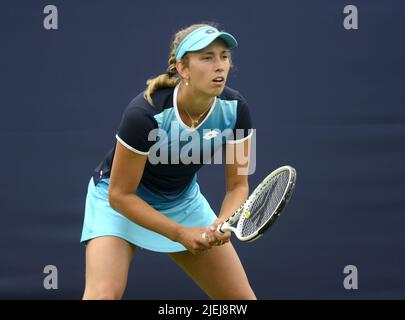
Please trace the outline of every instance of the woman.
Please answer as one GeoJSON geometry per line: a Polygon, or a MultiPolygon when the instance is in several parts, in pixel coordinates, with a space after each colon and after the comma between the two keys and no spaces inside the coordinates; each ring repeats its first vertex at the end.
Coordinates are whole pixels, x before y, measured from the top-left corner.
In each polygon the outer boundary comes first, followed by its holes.
{"type": "Polygon", "coordinates": [[[231,63],[230,49],[238,45],[234,37],[207,24],[198,24],[179,31],[174,38],[168,63],[167,73],[147,82],[147,89],[131,101],[124,113],[116,137],[117,143],[97,168],[89,184],[82,237],[81,241],[86,243],[86,285],[83,299],[121,299],[125,289],[130,262],[138,248],[167,253],[201,288],[211,299],[256,299],[235,249],[229,241],[230,232],[222,234],[216,231],[217,226],[231,215],[248,197],[248,183],[246,174],[239,174],[240,169],[247,169],[248,163],[239,161],[241,153],[248,154],[251,131],[251,121],[246,102],[239,93],[225,86],[231,63]],[[226,193],[218,218],[200,191],[196,178],[196,172],[204,163],[209,162],[213,151],[223,148],[227,157],[226,172],[226,193]]]}

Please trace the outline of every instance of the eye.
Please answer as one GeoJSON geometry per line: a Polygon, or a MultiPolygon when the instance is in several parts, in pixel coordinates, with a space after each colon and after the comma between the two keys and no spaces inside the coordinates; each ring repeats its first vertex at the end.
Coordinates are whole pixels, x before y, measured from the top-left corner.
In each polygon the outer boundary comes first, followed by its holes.
{"type": "Polygon", "coordinates": [[[213,57],[209,56],[206,56],[201,59],[205,60],[209,60],[213,57]]]}

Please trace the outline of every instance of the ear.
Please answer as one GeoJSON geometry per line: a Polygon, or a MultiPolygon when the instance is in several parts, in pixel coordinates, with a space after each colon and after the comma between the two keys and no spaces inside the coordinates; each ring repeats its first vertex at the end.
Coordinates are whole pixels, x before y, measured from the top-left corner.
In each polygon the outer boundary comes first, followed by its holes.
{"type": "Polygon", "coordinates": [[[177,71],[181,78],[186,79],[190,78],[189,77],[189,71],[188,67],[186,67],[182,61],[177,61],[176,63],[176,67],[177,71]]]}

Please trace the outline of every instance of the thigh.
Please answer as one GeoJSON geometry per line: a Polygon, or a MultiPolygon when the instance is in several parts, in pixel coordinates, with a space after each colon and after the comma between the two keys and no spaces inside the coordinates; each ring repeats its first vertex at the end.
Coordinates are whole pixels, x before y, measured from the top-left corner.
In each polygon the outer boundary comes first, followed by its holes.
{"type": "Polygon", "coordinates": [[[232,244],[230,242],[224,245],[216,247],[198,255],[194,255],[188,251],[168,254],[196,283],[211,299],[230,299],[234,300],[251,299],[256,299],[255,295],[250,286],[249,282],[241,262],[232,244]]]}
{"type": "Polygon", "coordinates": [[[83,299],[120,299],[125,291],[129,267],[134,253],[136,251],[136,247],[125,240],[118,237],[110,236],[105,236],[92,239],[87,243],[86,252],[86,286],[83,299]]]}

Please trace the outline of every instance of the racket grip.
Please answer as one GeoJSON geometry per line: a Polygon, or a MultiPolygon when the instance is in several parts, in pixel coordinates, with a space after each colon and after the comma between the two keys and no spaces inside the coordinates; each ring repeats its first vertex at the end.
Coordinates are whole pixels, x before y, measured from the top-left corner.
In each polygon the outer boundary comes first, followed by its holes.
{"type": "Polygon", "coordinates": [[[231,230],[231,227],[229,223],[228,222],[224,222],[220,224],[217,228],[217,232],[224,233],[231,230]]]}

